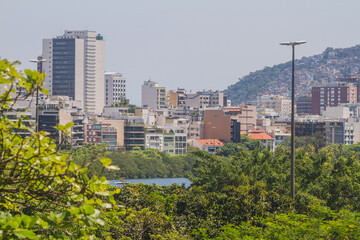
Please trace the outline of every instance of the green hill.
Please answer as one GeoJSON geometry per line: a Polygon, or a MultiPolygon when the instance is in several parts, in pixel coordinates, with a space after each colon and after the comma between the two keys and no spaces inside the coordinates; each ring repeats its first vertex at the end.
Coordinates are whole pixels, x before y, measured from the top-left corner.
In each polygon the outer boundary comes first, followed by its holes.
{"type": "MultiPolygon", "coordinates": [[[[336,81],[336,77],[344,77],[350,75],[359,75],[360,63],[360,45],[348,48],[337,48],[339,49],[328,48],[321,54],[303,58],[295,62],[296,91],[298,96],[306,94],[311,91],[311,87],[336,81]]],[[[232,103],[236,104],[254,102],[258,96],[269,94],[276,94],[286,96],[290,96],[291,61],[285,63],[276,65],[272,67],[265,67],[264,69],[253,72],[239,79],[237,83],[229,86],[225,91],[232,103]]]]}

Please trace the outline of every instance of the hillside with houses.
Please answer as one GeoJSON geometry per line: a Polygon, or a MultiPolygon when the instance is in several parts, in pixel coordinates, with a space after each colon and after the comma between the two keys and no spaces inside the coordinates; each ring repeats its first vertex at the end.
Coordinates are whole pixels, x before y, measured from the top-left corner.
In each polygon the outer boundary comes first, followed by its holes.
{"type": "MultiPolygon", "coordinates": [[[[336,81],[336,78],[359,74],[360,62],[360,45],[348,48],[342,48],[334,49],[329,47],[321,54],[303,58],[295,61],[295,65],[296,91],[297,97],[311,92],[311,87],[336,81]]],[[[234,84],[229,86],[225,91],[229,98],[233,104],[248,103],[254,102],[258,96],[268,94],[282,95],[290,98],[291,76],[291,61],[285,63],[276,65],[272,67],[265,67],[264,69],[253,72],[241,78],[234,84]]]]}

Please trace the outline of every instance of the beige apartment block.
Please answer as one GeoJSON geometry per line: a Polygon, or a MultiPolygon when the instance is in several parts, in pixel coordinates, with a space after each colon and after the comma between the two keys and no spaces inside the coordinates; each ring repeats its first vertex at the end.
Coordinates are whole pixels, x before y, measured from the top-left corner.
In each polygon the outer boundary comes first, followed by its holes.
{"type": "Polygon", "coordinates": [[[282,114],[290,114],[291,112],[291,100],[286,98],[286,97],[278,95],[268,95],[260,97],[260,104],[262,108],[266,109],[274,109],[277,113],[282,114]]]}
{"type": "Polygon", "coordinates": [[[155,109],[166,108],[166,91],[165,87],[160,87],[158,83],[150,80],[143,82],[142,88],[141,99],[142,107],[149,107],[155,109]]]}
{"type": "Polygon", "coordinates": [[[112,119],[104,117],[96,117],[96,122],[107,123],[108,123],[113,127],[116,129],[117,135],[117,147],[122,148],[124,148],[124,128],[125,120],[121,119],[112,119]]]}

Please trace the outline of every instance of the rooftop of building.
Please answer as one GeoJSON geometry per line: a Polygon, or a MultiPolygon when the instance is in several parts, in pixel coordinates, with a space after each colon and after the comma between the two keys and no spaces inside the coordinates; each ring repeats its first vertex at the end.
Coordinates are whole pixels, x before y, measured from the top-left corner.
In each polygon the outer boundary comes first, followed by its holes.
{"type": "Polygon", "coordinates": [[[337,82],[334,82],[330,83],[318,86],[314,86],[314,88],[318,87],[322,88],[320,87],[354,87],[356,86],[352,83],[337,82]]]}
{"type": "Polygon", "coordinates": [[[232,112],[238,112],[244,110],[241,108],[225,108],[225,111],[232,112]]]}
{"type": "Polygon", "coordinates": [[[118,75],[123,76],[123,74],[118,72],[105,72],[105,75],[118,75]]]}
{"type": "Polygon", "coordinates": [[[224,144],[223,142],[218,139],[196,139],[196,141],[197,141],[201,144],[207,146],[223,146],[224,144]]]}
{"type": "Polygon", "coordinates": [[[260,100],[291,100],[286,97],[281,95],[277,95],[271,94],[270,95],[266,95],[260,96],[260,100]]]}
{"type": "Polygon", "coordinates": [[[249,137],[254,140],[274,140],[274,138],[267,133],[263,132],[260,130],[251,130],[249,133],[249,137]]]}

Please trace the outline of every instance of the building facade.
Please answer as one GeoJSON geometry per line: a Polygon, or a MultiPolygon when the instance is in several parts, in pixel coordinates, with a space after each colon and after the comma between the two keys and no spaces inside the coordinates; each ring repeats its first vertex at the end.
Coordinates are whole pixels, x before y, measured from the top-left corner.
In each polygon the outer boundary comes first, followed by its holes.
{"type": "Polygon", "coordinates": [[[68,130],[69,134],[65,136],[59,136],[61,137],[59,138],[65,137],[64,142],[65,145],[71,146],[71,148],[76,148],[80,147],[84,144],[85,140],[84,124],[85,114],[83,111],[75,110],[77,109],[72,109],[72,111],[68,111],[61,109],[59,111],[59,122],[61,125],[65,125],[70,122],[74,123],[72,127],[68,130]]]}
{"type": "Polygon", "coordinates": [[[189,141],[190,145],[197,148],[212,154],[216,154],[219,149],[224,146],[224,143],[217,139],[193,139],[189,141]]]}
{"type": "Polygon", "coordinates": [[[142,103],[142,107],[149,107],[155,109],[167,108],[166,107],[166,90],[164,87],[160,87],[157,82],[154,82],[150,80],[143,82],[142,89],[142,97],[141,99],[142,103]]]}
{"type": "Polygon", "coordinates": [[[275,138],[274,138],[267,133],[260,130],[251,130],[248,135],[248,137],[254,140],[257,140],[261,142],[264,148],[265,147],[269,147],[273,152],[275,149],[275,138]]]}
{"type": "Polygon", "coordinates": [[[65,148],[76,148],[82,146],[84,142],[84,126],[85,112],[80,108],[81,102],[79,101],[71,101],[69,97],[61,96],[53,96],[43,102],[39,108],[39,130],[42,131],[47,132],[49,137],[55,140],[57,144],[61,144],[65,148]],[[75,124],[68,130],[66,134],[61,133],[55,128],[58,124],[65,125],[71,122],[75,124]]]}
{"type": "Polygon", "coordinates": [[[348,124],[344,121],[326,120],[328,121],[320,121],[300,122],[296,122],[295,127],[295,136],[299,137],[300,136],[311,136],[316,133],[319,133],[320,136],[323,136],[323,139],[326,145],[335,144],[351,144],[355,143],[355,138],[357,139],[358,137],[354,135],[354,129],[359,126],[352,124],[348,124]]]}
{"type": "Polygon", "coordinates": [[[256,106],[252,105],[240,105],[239,107],[233,108],[217,109],[219,110],[206,109],[204,112],[204,139],[218,139],[223,142],[227,143],[232,142],[240,142],[241,134],[247,133],[251,130],[255,129],[256,125],[256,106]]]}
{"type": "Polygon", "coordinates": [[[104,91],[105,86],[104,81],[105,59],[104,41],[102,36],[94,31],[66,31],[64,35],[49,39],[43,39],[43,45],[42,58],[48,60],[42,64],[42,72],[46,73],[44,86],[49,90],[49,95],[55,95],[68,96],[75,100],[81,100],[84,108],[92,113],[100,114],[105,104],[104,91]]]}
{"type": "MultiPolygon", "coordinates": [[[[186,94],[186,98],[183,100],[185,107],[190,108],[202,109],[216,107],[226,107],[227,105],[227,95],[226,95],[222,92],[218,91],[212,92],[214,91],[205,91],[201,92],[193,93],[188,93],[186,94]]],[[[178,103],[180,107],[181,105],[182,104],[178,103]]]]}
{"type": "Polygon", "coordinates": [[[120,73],[105,73],[105,105],[107,106],[111,106],[114,104],[120,103],[124,100],[126,99],[126,78],[120,73]]]}
{"type": "Polygon", "coordinates": [[[134,147],[138,147],[143,150],[144,148],[145,150],[145,128],[143,120],[141,117],[134,117],[128,116],[130,117],[124,117],[124,144],[126,151],[133,150],[134,147]]]}
{"type": "Polygon", "coordinates": [[[312,115],[320,115],[322,111],[326,110],[326,106],[337,106],[341,103],[357,103],[357,87],[352,84],[336,83],[325,86],[315,87],[312,88],[312,115]]]}
{"type": "Polygon", "coordinates": [[[297,98],[296,103],[296,113],[299,115],[308,115],[312,114],[312,98],[310,94],[309,95],[301,96],[297,98]]]}
{"type": "Polygon", "coordinates": [[[186,154],[187,150],[186,143],[187,139],[185,134],[173,132],[161,133],[146,133],[145,136],[145,148],[150,148],[157,149],[157,150],[165,152],[171,155],[180,154],[186,154]]]}
{"type": "Polygon", "coordinates": [[[262,107],[263,108],[274,109],[277,113],[290,114],[291,112],[291,100],[286,98],[286,97],[278,95],[269,95],[265,96],[262,96],[260,99],[260,104],[262,107]]]}
{"type": "Polygon", "coordinates": [[[85,140],[87,143],[96,144],[94,145],[103,143],[107,145],[107,149],[109,150],[113,150],[117,149],[117,130],[113,127],[112,127],[110,123],[88,123],[90,124],[86,124],[85,130],[85,140]]]}

